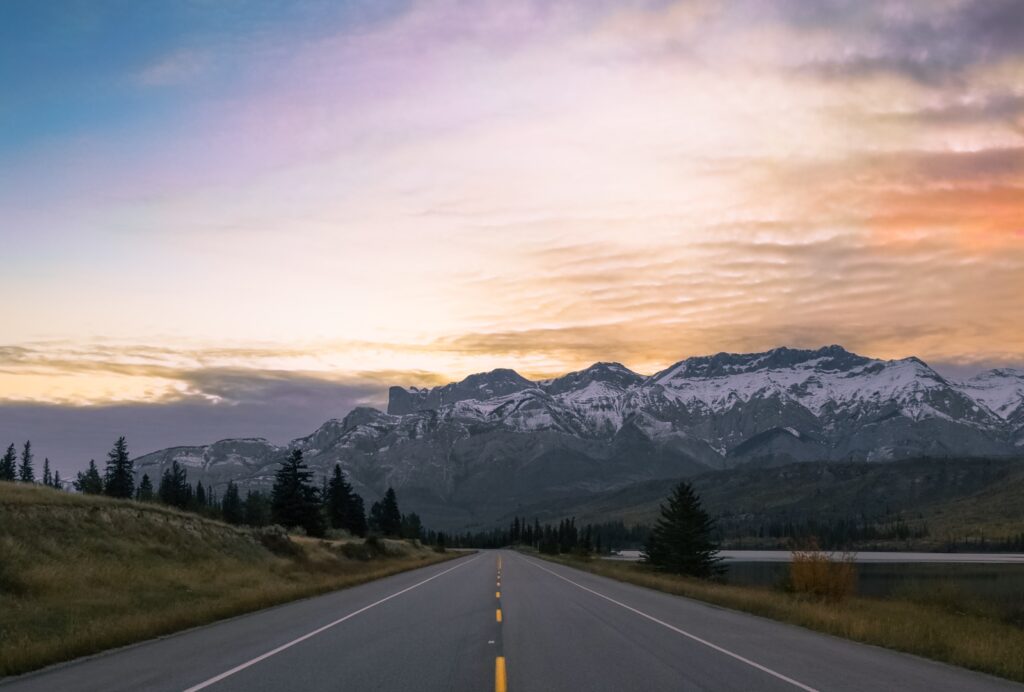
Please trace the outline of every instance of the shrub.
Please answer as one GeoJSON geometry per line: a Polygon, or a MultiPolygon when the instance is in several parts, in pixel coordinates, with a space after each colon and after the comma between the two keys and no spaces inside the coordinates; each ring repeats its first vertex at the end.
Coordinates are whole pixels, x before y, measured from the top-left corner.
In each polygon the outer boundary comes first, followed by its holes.
{"type": "Polygon", "coordinates": [[[839,602],[855,594],[857,577],[855,564],[851,553],[838,554],[820,550],[814,540],[804,548],[793,550],[790,568],[790,585],[793,591],[832,602],[839,602]]]}

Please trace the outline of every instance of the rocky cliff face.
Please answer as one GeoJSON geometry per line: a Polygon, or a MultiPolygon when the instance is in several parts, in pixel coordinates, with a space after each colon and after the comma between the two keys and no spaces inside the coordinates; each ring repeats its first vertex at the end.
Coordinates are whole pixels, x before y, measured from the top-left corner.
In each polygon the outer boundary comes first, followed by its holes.
{"type": "Polygon", "coordinates": [[[771,465],[810,460],[882,461],[919,456],[1009,456],[1024,452],[1024,373],[1007,370],[990,371],[965,383],[950,382],[916,358],[888,361],[866,358],[833,346],[816,350],[777,349],[757,354],[727,354],[687,359],[647,378],[616,363],[601,363],[558,378],[533,382],[508,369],[473,375],[460,382],[430,389],[391,387],[388,413],[361,407],[281,449],[262,440],[228,440],[201,447],[172,448],[136,459],[137,469],[155,479],[174,458],[188,466],[190,477],[218,487],[233,478],[244,486],[268,486],[277,462],[291,448],[302,448],[312,468],[322,474],[340,463],[359,491],[372,501],[390,485],[398,489],[404,508],[419,511],[429,525],[444,528],[480,527],[525,505],[564,495],[606,491],[644,480],[673,478],[745,464],[771,465]]]}

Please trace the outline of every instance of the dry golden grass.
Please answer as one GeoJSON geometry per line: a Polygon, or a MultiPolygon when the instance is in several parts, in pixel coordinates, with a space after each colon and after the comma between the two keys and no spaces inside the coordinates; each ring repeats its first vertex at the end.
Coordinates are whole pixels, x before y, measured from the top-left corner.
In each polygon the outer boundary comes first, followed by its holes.
{"type": "Polygon", "coordinates": [[[857,641],[877,645],[1024,682],[1024,630],[994,618],[953,613],[947,609],[909,601],[889,600],[852,596],[839,603],[796,593],[787,593],[765,588],[744,587],[657,573],[640,564],[593,559],[575,559],[538,556],[599,575],[781,621],[857,641]]]}
{"type": "Polygon", "coordinates": [[[62,493],[46,488],[0,483],[0,654],[0,676],[14,674],[284,602],[358,584],[453,557],[397,541],[383,541],[376,551],[350,550],[343,541],[292,540],[271,530],[262,534],[158,506],[62,493]]]}
{"type": "Polygon", "coordinates": [[[790,568],[790,586],[795,593],[804,594],[836,603],[845,600],[856,592],[857,577],[856,568],[852,554],[837,554],[819,550],[815,543],[804,549],[794,551],[790,568]]]}

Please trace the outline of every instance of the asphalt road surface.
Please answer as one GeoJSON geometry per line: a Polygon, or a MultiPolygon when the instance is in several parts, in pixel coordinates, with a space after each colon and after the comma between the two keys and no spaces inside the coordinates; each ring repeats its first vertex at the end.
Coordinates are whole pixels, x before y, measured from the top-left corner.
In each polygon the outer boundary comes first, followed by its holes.
{"type": "Polygon", "coordinates": [[[913,691],[1024,690],[1024,686],[926,660],[807,631],[803,629],[602,578],[508,551],[488,551],[303,601],[288,604],[0,682],[2,692],[159,690],[229,692],[349,690],[612,692],[673,690],[900,690],[913,691]]]}

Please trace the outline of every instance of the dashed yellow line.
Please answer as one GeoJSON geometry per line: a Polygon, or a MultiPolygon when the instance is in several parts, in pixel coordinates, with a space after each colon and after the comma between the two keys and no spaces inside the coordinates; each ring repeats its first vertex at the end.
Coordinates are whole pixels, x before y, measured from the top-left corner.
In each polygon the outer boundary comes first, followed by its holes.
{"type": "Polygon", "coordinates": [[[501,656],[496,657],[495,672],[495,692],[506,692],[507,688],[505,658],[501,656]]]}
{"type": "Polygon", "coordinates": [[[496,622],[502,622],[502,611],[499,607],[496,611],[496,622]]]}

